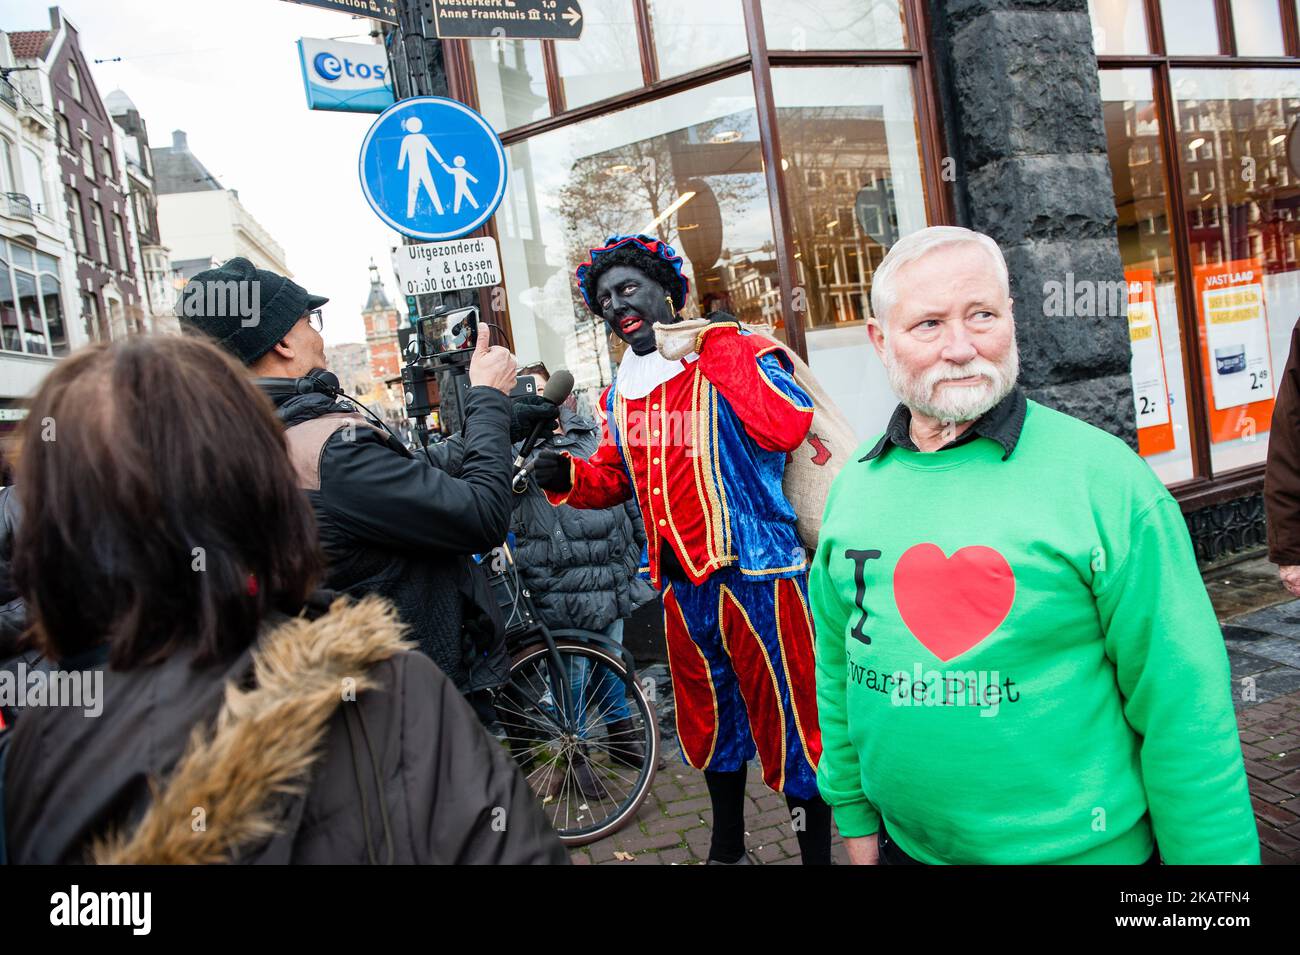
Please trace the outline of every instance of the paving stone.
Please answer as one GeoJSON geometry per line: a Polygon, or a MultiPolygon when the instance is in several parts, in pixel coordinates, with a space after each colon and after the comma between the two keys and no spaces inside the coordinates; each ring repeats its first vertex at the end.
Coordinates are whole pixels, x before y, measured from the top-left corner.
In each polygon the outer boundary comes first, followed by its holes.
{"type": "Polygon", "coordinates": [[[1275,787],[1293,795],[1300,794],[1300,770],[1281,777],[1271,780],[1271,784],[1275,787]]]}
{"type": "Polygon", "coordinates": [[[1285,603],[1275,605],[1253,613],[1233,618],[1231,624],[1300,639],[1300,600],[1292,600],[1285,603]]]}
{"type": "Polygon", "coordinates": [[[1291,798],[1291,794],[1276,788],[1264,782],[1248,777],[1248,787],[1250,792],[1265,801],[1276,804],[1281,804],[1291,798]]]}
{"type": "Polygon", "coordinates": [[[1231,677],[1234,683],[1234,693],[1239,693],[1239,682],[1242,677],[1259,674],[1276,666],[1276,661],[1262,656],[1258,656],[1230,646],[1228,650],[1231,677]]]}
{"type": "MultiPolygon", "coordinates": [[[[1268,706],[1269,702],[1283,696],[1300,690],[1300,670],[1286,666],[1278,666],[1252,678],[1255,682],[1255,697],[1259,705],[1268,706]]],[[[1243,705],[1248,706],[1255,705],[1241,700],[1242,688],[1238,684],[1234,689],[1234,705],[1239,707],[1243,705]]],[[[1278,718],[1270,714],[1267,718],[1272,719],[1278,718]]]]}
{"type": "Polygon", "coordinates": [[[667,865],[680,864],[694,864],[698,861],[689,848],[684,847],[666,849],[658,853],[658,857],[661,864],[667,865]]]}
{"type": "Polygon", "coordinates": [[[1291,865],[1295,864],[1291,859],[1286,856],[1276,852],[1266,846],[1261,845],[1261,863],[1264,865],[1291,865]]]}
{"type": "Polygon", "coordinates": [[[778,843],[770,843],[751,850],[753,855],[761,862],[767,864],[782,859],[790,858],[782,849],[778,843]]]}
{"type": "Polygon", "coordinates": [[[1300,853],[1300,840],[1279,830],[1275,830],[1267,826],[1261,826],[1259,830],[1261,844],[1270,848],[1284,855],[1293,857],[1300,853]]]}
{"type": "Polygon", "coordinates": [[[1257,819],[1265,821],[1275,828],[1284,829],[1300,823],[1300,816],[1286,808],[1257,798],[1251,798],[1257,819]]]}
{"type": "Polygon", "coordinates": [[[1266,761],[1252,760],[1245,760],[1246,772],[1252,777],[1265,781],[1274,781],[1285,774],[1283,770],[1270,766],[1266,761]]]}
{"type": "Polygon", "coordinates": [[[1246,655],[1263,658],[1295,668],[1300,668],[1300,640],[1290,638],[1283,636],[1271,636],[1266,639],[1257,641],[1249,645],[1246,655]]]}
{"type": "Polygon", "coordinates": [[[708,797],[699,797],[691,799],[675,801],[667,804],[666,809],[669,815],[675,816],[696,813],[711,807],[711,802],[708,797]]]}
{"type": "Polygon", "coordinates": [[[625,831],[614,836],[622,850],[627,852],[638,853],[648,850],[658,850],[677,846],[682,843],[682,837],[679,833],[673,832],[628,835],[625,831]]]}

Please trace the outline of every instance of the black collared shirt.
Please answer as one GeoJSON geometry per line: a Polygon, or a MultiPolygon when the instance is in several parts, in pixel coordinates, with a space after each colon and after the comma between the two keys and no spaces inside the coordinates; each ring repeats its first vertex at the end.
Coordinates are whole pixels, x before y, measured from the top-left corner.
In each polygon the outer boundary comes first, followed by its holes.
{"type": "MultiPolygon", "coordinates": [[[[940,452],[966,443],[978,437],[985,437],[998,443],[1004,449],[1003,462],[1009,458],[1019,440],[1027,412],[1027,400],[1022,390],[1016,385],[1010,393],[959,436],[939,449],[940,452]]],[[[891,417],[885,433],[873,448],[860,461],[864,462],[877,459],[891,444],[914,452],[919,451],[910,435],[911,412],[905,405],[900,403],[891,417]]]]}

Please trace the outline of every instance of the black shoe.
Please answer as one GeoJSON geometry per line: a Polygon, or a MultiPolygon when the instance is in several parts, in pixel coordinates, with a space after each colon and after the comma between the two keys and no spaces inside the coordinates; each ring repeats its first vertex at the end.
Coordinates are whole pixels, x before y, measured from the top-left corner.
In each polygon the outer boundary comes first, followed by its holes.
{"type": "Polygon", "coordinates": [[[641,738],[642,734],[635,729],[629,718],[610,721],[607,725],[607,736],[606,743],[611,760],[631,768],[640,769],[645,762],[645,747],[641,738]]]}
{"type": "Polygon", "coordinates": [[[585,758],[579,756],[572,762],[572,770],[578,790],[586,797],[590,799],[603,799],[608,797],[609,793],[603,782],[598,778],[585,758]]]}

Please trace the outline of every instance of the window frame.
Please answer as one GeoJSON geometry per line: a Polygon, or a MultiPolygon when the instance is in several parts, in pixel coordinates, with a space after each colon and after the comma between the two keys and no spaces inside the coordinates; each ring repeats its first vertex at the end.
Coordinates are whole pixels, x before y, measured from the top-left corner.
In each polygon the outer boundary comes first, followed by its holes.
{"type": "MultiPolygon", "coordinates": [[[[904,66],[910,69],[920,151],[923,196],[929,223],[954,224],[955,208],[950,185],[940,175],[940,158],[947,155],[928,43],[918,41],[931,35],[926,0],[900,0],[905,38],[903,48],[882,50],[782,50],[768,49],[760,0],[740,0],[748,48],[746,53],[664,79],[660,76],[648,0],[632,0],[643,79],[642,87],[571,109],[566,107],[553,41],[540,41],[551,115],[501,132],[500,139],[507,147],[542,134],[622,109],[637,106],[740,74],[749,74],[752,81],[780,285],[780,305],[789,346],[807,361],[807,311],[795,307],[804,297],[795,295],[799,265],[796,260],[788,197],[780,165],[781,151],[773,89],[772,68],[881,65],[904,66]]],[[[476,77],[468,40],[448,39],[443,41],[450,96],[476,109],[479,105],[476,77]]],[[[473,234],[497,237],[495,217],[473,234]]],[[[508,305],[502,317],[508,341],[513,342],[508,305]]],[[[490,289],[480,290],[480,308],[488,309],[490,289]]]]}
{"type": "Polygon", "coordinates": [[[1186,161],[1173,128],[1174,100],[1171,75],[1177,69],[1252,69],[1271,68],[1300,69],[1300,29],[1297,25],[1297,0],[1279,0],[1285,52],[1283,56],[1238,56],[1230,0],[1215,0],[1215,18],[1220,50],[1218,54],[1169,55],[1166,51],[1160,0],[1143,0],[1150,54],[1106,54],[1097,56],[1099,71],[1133,68],[1151,69],[1170,214],[1171,245],[1177,267],[1176,296],[1184,377],[1188,387],[1188,427],[1193,478],[1168,486],[1185,510],[1199,509],[1259,491],[1266,463],[1262,462],[1215,472],[1211,458],[1212,449],[1194,280],[1194,266],[1190,238],[1189,211],[1183,187],[1186,161]]]}

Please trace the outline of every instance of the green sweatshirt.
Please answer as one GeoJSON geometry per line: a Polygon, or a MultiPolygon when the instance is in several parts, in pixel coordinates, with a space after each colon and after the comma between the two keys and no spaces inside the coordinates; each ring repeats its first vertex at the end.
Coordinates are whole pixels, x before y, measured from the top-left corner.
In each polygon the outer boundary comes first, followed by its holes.
{"type": "Polygon", "coordinates": [[[817,686],[823,750],[817,780],[843,835],[876,833],[881,820],[902,851],[925,863],[1142,863],[1156,843],[1166,863],[1258,863],[1259,849],[1232,704],[1228,662],[1219,626],[1201,580],[1180,509],[1147,465],[1119,439],[1031,401],[1020,439],[1007,461],[1002,446],[985,437],[934,454],[889,447],[871,462],[858,461],[873,445],[864,445],[838,476],[829,497],[809,589],[816,626],[817,686]]]}

